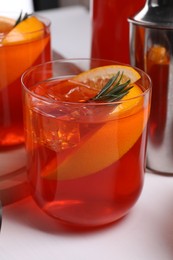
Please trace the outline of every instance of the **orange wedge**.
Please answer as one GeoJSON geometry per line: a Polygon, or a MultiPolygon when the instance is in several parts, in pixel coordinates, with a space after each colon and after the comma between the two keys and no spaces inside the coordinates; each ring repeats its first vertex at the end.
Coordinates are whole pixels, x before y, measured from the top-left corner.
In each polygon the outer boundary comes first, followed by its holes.
{"type": "Polygon", "coordinates": [[[57,167],[56,163],[56,159],[51,161],[44,172],[42,172],[42,177],[50,179],[54,179],[63,180],[71,179],[80,178],[84,176],[90,175],[105,168],[109,166],[118,160],[133,146],[140,136],[147,122],[147,108],[144,112],[143,110],[131,117],[113,121],[108,122],[98,130],[93,133],[89,138],[84,141],[69,155],[57,167]]]}
{"type": "MultiPolygon", "coordinates": [[[[148,117],[148,107],[144,108],[142,91],[137,84],[133,84],[134,86],[130,91],[128,95],[124,97],[125,102],[123,102],[115,108],[112,112],[114,115],[125,112],[128,110],[136,108],[131,114],[123,118],[118,116],[115,120],[108,121],[85,138],[81,142],[76,148],[66,156],[66,158],[57,164],[57,159],[51,161],[42,173],[42,178],[65,180],[79,178],[95,173],[109,166],[121,158],[126,153],[127,153],[136,142],[141,135],[143,130],[147,123],[148,117]]],[[[84,72],[73,78],[77,81],[94,86],[100,89],[104,80],[111,77],[119,71],[123,71],[124,75],[122,80],[126,81],[128,78],[133,83],[140,78],[140,74],[132,68],[127,66],[119,66],[109,66],[101,67],[84,72]]]]}
{"type": "MultiPolygon", "coordinates": [[[[3,46],[1,46],[0,51],[0,56],[1,60],[6,60],[5,64],[2,62],[0,62],[0,69],[1,73],[0,84],[0,90],[9,85],[19,78],[26,69],[34,64],[40,55],[49,44],[49,37],[42,38],[36,41],[35,40],[42,36],[44,32],[44,24],[35,17],[31,16],[25,20],[20,23],[15,27],[8,33],[6,35],[1,42],[3,46]],[[15,66],[15,62],[17,59],[17,69],[15,66]],[[25,42],[28,44],[19,44],[25,42]],[[28,56],[26,59],[26,54],[28,56]],[[33,31],[33,33],[29,32],[33,31]],[[7,69],[8,66],[8,71],[7,69]]],[[[15,22],[15,21],[5,17],[4,21],[11,21],[11,24],[15,22]]]]}
{"type": "Polygon", "coordinates": [[[6,33],[10,31],[13,27],[15,23],[15,20],[7,17],[1,16],[0,17],[0,33],[6,33]]]}
{"type": "Polygon", "coordinates": [[[83,72],[78,75],[74,77],[74,80],[84,83],[84,84],[93,86],[99,90],[102,88],[106,81],[112,77],[112,76],[117,74],[118,72],[122,73],[123,71],[123,77],[121,81],[122,83],[130,79],[132,84],[133,83],[136,82],[141,77],[139,73],[133,68],[129,66],[119,65],[111,65],[107,66],[104,66],[96,68],[83,72]]]}
{"type": "Polygon", "coordinates": [[[42,37],[44,32],[44,24],[35,17],[33,16],[31,16],[21,22],[17,25],[4,37],[3,42],[2,40],[3,45],[16,44],[31,41],[38,39],[42,37]]]}
{"type": "Polygon", "coordinates": [[[110,113],[109,118],[113,118],[117,117],[120,118],[131,115],[132,114],[137,113],[138,110],[141,109],[141,108],[143,104],[143,93],[141,89],[134,83],[130,85],[134,86],[133,87],[126,96],[123,97],[119,103],[119,105],[110,113]]]}
{"type": "Polygon", "coordinates": [[[121,80],[121,83],[123,83],[130,79],[130,83],[133,87],[130,91],[125,97],[121,99],[121,101],[128,100],[128,102],[122,102],[112,111],[108,117],[116,116],[120,117],[120,113],[122,117],[126,115],[129,111],[138,106],[139,102],[141,102],[142,98],[133,98],[140,96],[142,93],[141,89],[135,84],[133,83],[140,79],[140,74],[133,68],[129,66],[119,65],[112,65],[110,66],[104,66],[92,69],[82,73],[74,77],[74,80],[83,83],[99,90],[101,90],[106,83],[110,78],[118,73],[118,72],[123,73],[123,76],[121,80]]]}

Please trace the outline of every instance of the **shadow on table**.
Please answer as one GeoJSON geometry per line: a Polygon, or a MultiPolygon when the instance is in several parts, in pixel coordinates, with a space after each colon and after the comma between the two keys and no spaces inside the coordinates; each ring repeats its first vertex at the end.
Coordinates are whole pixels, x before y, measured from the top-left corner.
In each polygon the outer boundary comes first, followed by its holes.
{"type": "Polygon", "coordinates": [[[31,197],[27,197],[27,198],[11,205],[6,207],[5,211],[6,211],[5,217],[12,222],[16,222],[16,224],[26,226],[30,228],[38,230],[41,232],[45,232],[51,234],[69,234],[75,235],[82,233],[90,233],[103,232],[110,229],[110,228],[115,227],[118,225],[122,225],[123,222],[126,221],[126,217],[122,218],[122,219],[115,222],[114,223],[99,227],[93,228],[82,228],[70,226],[66,225],[51,217],[50,217],[40,209],[37,206],[31,197]]]}

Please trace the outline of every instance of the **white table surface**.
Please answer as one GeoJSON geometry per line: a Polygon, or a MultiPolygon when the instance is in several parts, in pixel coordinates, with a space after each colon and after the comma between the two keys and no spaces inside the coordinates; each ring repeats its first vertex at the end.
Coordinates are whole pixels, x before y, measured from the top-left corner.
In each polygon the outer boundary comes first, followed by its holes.
{"type": "MultiPolygon", "coordinates": [[[[89,260],[165,260],[173,260],[173,177],[169,177],[146,173],[144,188],[141,196],[136,204],[129,214],[124,218],[116,223],[105,227],[85,232],[86,231],[69,230],[62,226],[40,211],[30,197],[28,197],[18,202],[3,208],[3,221],[0,236],[0,260],[89,260]]],[[[80,7],[75,7],[43,12],[42,14],[52,19],[53,48],[55,49],[66,57],[89,57],[90,35],[90,17],[86,10],[80,7]]]]}

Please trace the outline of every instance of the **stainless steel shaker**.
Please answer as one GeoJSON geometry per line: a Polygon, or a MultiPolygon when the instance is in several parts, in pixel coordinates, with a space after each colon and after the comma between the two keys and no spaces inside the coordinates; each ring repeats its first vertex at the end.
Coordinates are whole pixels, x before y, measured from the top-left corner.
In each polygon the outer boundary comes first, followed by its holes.
{"type": "Polygon", "coordinates": [[[173,0],[147,0],[143,9],[134,16],[128,19],[130,26],[130,60],[132,65],[140,68],[147,72],[151,78],[153,87],[151,107],[151,113],[149,123],[147,153],[147,167],[155,172],[164,174],[173,175],[173,0]]]}

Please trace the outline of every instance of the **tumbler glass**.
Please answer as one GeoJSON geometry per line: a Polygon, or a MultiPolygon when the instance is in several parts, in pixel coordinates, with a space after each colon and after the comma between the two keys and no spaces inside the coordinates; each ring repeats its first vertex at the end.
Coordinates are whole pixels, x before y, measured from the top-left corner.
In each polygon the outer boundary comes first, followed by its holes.
{"type": "Polygon", "coordinates": [[[79,59],[69,60],[64,59],[46,63],[29,69],[23,74],[22,79],[24,99],[24,110],[28,177],[32,196],[40,208],[49,215],[67,224],[78,226],[93,227],[111,223],[125,215],[136,202],[142,190],[144,179],[147,128],[150,106],[151,84],[150,80],[144,72],[136,69],[140,75],[140,79],[135,84],[141,93],[129,99],[112,102],[83,102],[83,98],[91,92],[96,91],[93,86],[82,83],[75,83],[76,75],[88,76],[88,70],[108,66],[113,66],[117,64],[115,61],[79,59]]]}

